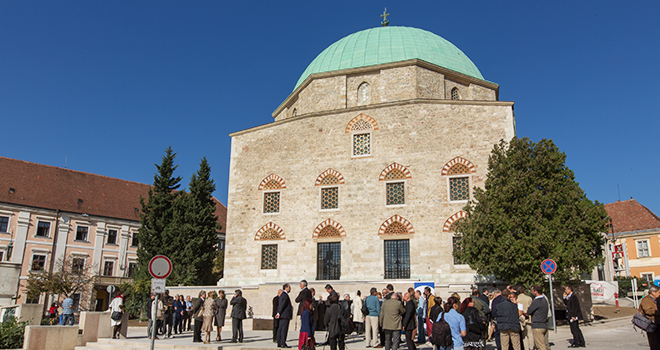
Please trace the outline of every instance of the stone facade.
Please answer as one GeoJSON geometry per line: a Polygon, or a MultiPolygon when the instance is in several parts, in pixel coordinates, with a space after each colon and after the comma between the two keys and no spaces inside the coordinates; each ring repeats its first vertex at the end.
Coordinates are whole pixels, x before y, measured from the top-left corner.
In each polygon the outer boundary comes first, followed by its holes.
{"type": "Polygon", "coordinates": [[[384,249],[386,240],[407,240],[409,245],[409,280],[434,281],[438,284],[474,284],[474,272],[465,265],[454,264],[451,222],[462,216],[461,211],[467,200],[450,201],[450,179],[458,176],[469,181],[470,195],[474,186],[483,187],[486,176],[488,157],[494,145],[515,135],[513,103],[497,101],[498,85],[469,77],[417,60],[401,62],[313,75],[297,88],[273,114],[276,122],[232,134],[225,265],[225,279],[219,284],[244,286],[283,281],[320,280],[317,274],[317,249],[319,243],[340,242],[341,256],[340,281],[386,280],[384,249]],[[388,184],[392,181],[402,183],[405,190],[403,201],[389,206],[386,201],[388,184]],[[337,189],[338,208],[323,209],[322,190],[329,187],[337,189]],[[368,154],[355,156],[353,146],[355,134],[368,135],[368,154]],[[264,245],[276,246],[276,263],[262,269],[262,250],[264,245]],[[340,175],[342,180],[326,186],[320,183],[323,174],[340,175]],[[359,96],[358,91],[363,83],[369,84],[368,95],[359,96]],[[449,167],[458,163],[464,174],[454,175],[449,167]],[[265,190],[264,181],[277,178],[279,182],[265,190]],[[278,229],[277,234],[262,235],[269,227],[278,229]],[[451,100],[453,87],[458,89],[459,100],[451,100]],[[265,213],[265,197],[270,203],[265,213]],[[279,208],[271,207],[276,198],[279,208]]]}

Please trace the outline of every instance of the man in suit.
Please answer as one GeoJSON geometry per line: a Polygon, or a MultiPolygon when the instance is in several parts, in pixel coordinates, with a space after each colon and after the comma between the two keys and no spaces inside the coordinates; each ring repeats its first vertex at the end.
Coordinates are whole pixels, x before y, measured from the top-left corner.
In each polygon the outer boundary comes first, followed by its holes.
{"type": "Polygon", "coordinates": [[[404,307],[396,293],[392,293],[390,299],[384,300],[381,309],[379,322],[382,327],[385,334],[385,350],[398,350],[401,334],[402,325],[401,324],[401,316],[406,313],[404,307]]]}
{"type": "Polygon", "coordinates": [[[585,347],[586,345],[583,335],[579,327],[579,320],[582,319],[582,314],[578,298],[573,292],[572,286],[566,286],[565,291],[563,295],[564,303],[567,309],[567,318],[569,319],[570,327],[571,332],[573,336],[573,344],[568,347],[574,348],[581,347],[585,347]]]}
{"type": "Polygon", "coordinates": [[[290,285],[288,283],[283,285],[283,291],[279,299],[278,306],[278,311],[275,318],[279,320],[277,342],[278,340],[278,347],[283,348],[291,348],[286,343],[288,333],[289,323],[293,315],[293,310],[290,299],[288,294],[291,289],[290,285]]]}
{"type": "Polygon", "coordinates": [[[203,322],[203,318],[199,311],[203,305],[206,298],[206,292],[200,290],[199,297],[193,300],[193,309],[192,311],[194,320],[193,335],[193,342],[202,342],[201,333],[201,327],[203,322]]]}
{"type": "Polygon", "coordinates": [[[276,296],[273,298],[272,302],[272,306],[273,328],[273,342],[277,342],[277,334],[279,322],[279,320],[275,318],[277,314],[279,302],[279,298],[284,290],[280,289],[279,289],[276,296]]]}
{"type": "MultiPolygon", "coordinates": [[[[302,314],[302,306],[304,301],[308,299],[312,299],[312,295],[311,291],[307,288],[307,281],[305,280],[301,280],[300,282],[300,286],[301,290],[295,300],[295,302],[299,304],[296,318],[298,322],[297,321],[297,325],[301,325],[299,321],[302,314]]],[[[295,328],[299,330],[299,327],[295,328]]]]}
{"type": "Polygon", "coordinates": [[[232,319],[232,338],[231,343],[243,343],[243,336],[244,336],[242,323],[246,316],[247,303],[246,299],[242,297],[242,291],[238,289],[235,290],[235,294],[230,303],[232,306],[232,311],[231,315],[232,319]]]}
{"type": "Polygon", "coordinates": [[[402,296],[405,303],[404,310],[405,308],[405,313],[403,317],[403,322],[402,326],[405,333],[406,341],[408,350],[416,350],[415,342],[414,341],[413,332],[416,328],[415,321],[415,317],[416,309],[414,303],[411,299],[410,293],[406,293],[402,296]]]}

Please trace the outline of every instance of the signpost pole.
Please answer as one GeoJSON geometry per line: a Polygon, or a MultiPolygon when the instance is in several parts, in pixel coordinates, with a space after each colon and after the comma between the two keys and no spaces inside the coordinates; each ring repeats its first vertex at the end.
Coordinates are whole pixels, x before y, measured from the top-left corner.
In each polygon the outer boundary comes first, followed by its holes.
{"type": "Polygon", "coordinates": [[[159,293],[156,293],[154,305],[152,303],[151,318],[152,324],[151,337],[150,346],[150,350],[154,350],[154,344],[156,336],[156,318],[158,305],[159,293]]]}
{"type": "Polygon", "coordinates": [[[552,313],[553,327],[555,335],[557,333],[556,324],[555,309],[553,291],[553,287],[552,282],[553,278],[551,273],[549,276],[548,274],[549,280],[550,293],[551,299],[552,313]]]}

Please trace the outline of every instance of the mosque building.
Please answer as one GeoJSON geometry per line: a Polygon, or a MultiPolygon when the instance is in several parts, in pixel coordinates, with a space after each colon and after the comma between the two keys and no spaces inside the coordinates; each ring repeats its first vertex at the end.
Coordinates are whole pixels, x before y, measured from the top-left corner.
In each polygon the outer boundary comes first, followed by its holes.
{"type": "Polygon", "coordinates": [[[475,283],[475,272],[452,255],[460,247],[454,236],[453,223],[465,216],[462,209],[471,198],[474,187],[484,187],[488,158],[494,145],[515,136],[513,102],[499,101],[499,85],[484,79],[476,65],[456,46],[434,33],[411,27],[385,26],[356,32],[335,42],[318,55],[303,72],[289,96],[275,109],[271,123],[232,133],[224,280],[220,283],[227,286],[245,286],[298,281],[302,279],[319,284],[356,281],[373,282],[433,281],[436,286],[451,285],[469,286],[475,283]]]}

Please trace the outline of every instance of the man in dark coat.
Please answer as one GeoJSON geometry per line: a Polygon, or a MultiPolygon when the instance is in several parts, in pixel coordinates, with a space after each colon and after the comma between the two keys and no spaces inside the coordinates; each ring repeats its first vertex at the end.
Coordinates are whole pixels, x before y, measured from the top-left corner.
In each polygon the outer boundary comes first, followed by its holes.
{"type": "Polygon", "coordinates": [[[302,315],[302,306],[304,301],[308,299],[312,299],[313,298],[312,293],[307,287],[307,283],[308,284],[306,280],[302,280],[301,282],[300,280],[300,286],[301,290],[295,300],[296,303],[299,303],[297,315],[299,316],[302,315]]]}
{"type": "Polygon", "coordinates": [[[326,307],[328,307],[330,306],[329,299],[330,296],[335,296],[339,302],[339,296],[338,294],[333,288],[330,284],[326,284],[325,288],[328,293],[329,293],[328,298],[327,300],[326,298],[326,307]]]}
{"type": "Polygon", "coordinates": [[[514,350],[521,350],[520,333],[521,330],[517,303],[516,305],[509,297],[511,293],[508,289],[502,290],[503,301],[500,302],[494,310],[498,329],[500,333],[501,348],[505,350],[509,350],[509,344],[511,343],[514,350]]]}
{"type": "Polygon", "coordinates": [[[344,340],[345,336],[341,329],[340,321],[341,309],[338,303],[338,298],[335,292],[335,295],[330,295],[327,300],[330,305],[325,314],[324,321],[328,334],[328,343],[330,346],[330,350],[337,350],[337,345],[339,346],[339,350],[345,350],[345,344],[344,340]]]}
{"type": "Polygon", "coordinates": [[[233,306],[231,315],[232,319],[232,338],[231,343],[237,343],[235,342],[243,343],[243,336],[244,336],[242,323],[246,316],[247,303],[246,299],[242,297],[242,291],[238,289],[235,290],[235,294],[230,303],[233,306]]]}
{"type": "Polygon", "coordinates": [[[279,322],[279,320],[275,318],[278,312],[279,298],[283,292],[282,289],[279,289],[277,295],[273,298],[272,302],[272,306],[273,328],[273,342],[277,342],[277,333],[279,322]]]}
{"type": "Polygon", "coordinates": [[[402,327],[404,328],[407,346],[408,350],[416,350],[416,348],[413,336],[413,332],[416,328],[415,321],[416,308],[413,301],[411,299],[410,293],[406,293],[402,296],[405,303],[405,313],[403,317],[403,322],[402,327]]]}
{"type": "Polygon", "coordinates": [[[279,348],[291,348],[286,343],[288,333],[289,323],[293,316],[293,308],[288,294],[291,289],[290,285],[288,283],[283,285],[283,291],[279,298],[278,307],[278,311],[275,318],[279,320],[277,340],[279,348]]]}
{"type": "Polygon", "coordinates": [[[578,298],[573,292],[572,286],[566,286],[565,291],[563,295],[564,303],[567,309],[567,318],[569,319],[570,327],[571,332],[573,336],[573,343],[570,347],[574,348],[579,347],[585,347],[586,345],[583,335],[579,327],[579,320],[583,318],[578,298]]]}
{"type": "MultiPolygon", "coordinates": [[[[494,289],[493,292],[494,297],[491,304],[491,319],[495,319],[497,315],[497,308],[498,304],[499,304],[505,300],[501,293],[498,289],[494,289]]],[[[497,350],[502,350],[501,344],[500,333],[499,327],[493,323],[494,331],[491,335],[495,338],[496,346],[497,350]]]]}
{"type": "Polygon", "coordinates": [[[203,318],[200,314],[200,309],[203,305],[206,298],[206,291],[200,291],[198,298],[193,300],[193,311],[192,309],[194,321],[193,332],[193,342],[202,342],[201,333],[201,327],[203,322],[203,318]]]}

